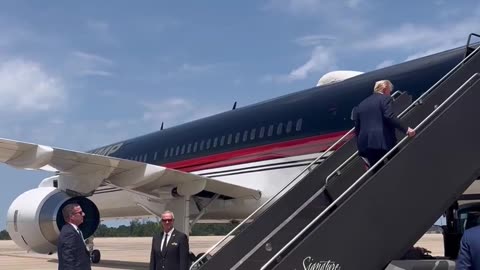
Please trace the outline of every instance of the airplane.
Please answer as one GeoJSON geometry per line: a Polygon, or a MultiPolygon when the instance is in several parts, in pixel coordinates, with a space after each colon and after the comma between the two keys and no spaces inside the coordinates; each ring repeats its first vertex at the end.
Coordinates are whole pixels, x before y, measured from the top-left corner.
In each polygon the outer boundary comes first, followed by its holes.
{"type": "MultiPolygon", "coordinates": [[[[15,168],[53,172],[52,176],[41,180],[39,186],[20,195],[12,202],[7,215],[7,231],[18,247],[38,253],[49,254],[56,252],[56,242],[60,229],[64,222],[61,216],[62,207],[72,201],[78,202],[86,214],[86,219],[80,227],[85,237],[93,235],[101,220],[126,217],[159,216],[166,209],[175,212],[177,229],[187,232],[200,219],[213,219],[228,220],[243,219],[284,187],[321,153],[347,132],[353,125],[350,117],[352,108],[373,92],[374,82],[386,78],[393,82],[395,90],[405,91],[415,99],[428,89],[464,58],[465,48],[460,47],[369,72],[334,71],[323,76],[315,87],[251,105],[227,111],[201,119],[134,138],[114,143],[85,152],[62,149],[49,146],[0,138],[0,161],[15,168]]],[[[92,250],[92,261],[100,261],[100,251],[92,250]]]]}

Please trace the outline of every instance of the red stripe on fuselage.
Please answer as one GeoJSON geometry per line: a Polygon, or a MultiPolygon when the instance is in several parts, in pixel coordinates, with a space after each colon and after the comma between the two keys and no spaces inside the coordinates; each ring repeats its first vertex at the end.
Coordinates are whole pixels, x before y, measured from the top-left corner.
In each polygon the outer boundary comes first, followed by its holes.
{"type": "MultiPolygon", "coordinates": [[[[267,160],[281,158],[296,156],[320,152],[324,151],[347,132],[343,131],[323,135],[288,141],[238,150],[203,157],[164,164],[162,166],[188,172],[235,165],[267,160]]],[[[341,144],[336,147],[337,149],[341,144]]]]}

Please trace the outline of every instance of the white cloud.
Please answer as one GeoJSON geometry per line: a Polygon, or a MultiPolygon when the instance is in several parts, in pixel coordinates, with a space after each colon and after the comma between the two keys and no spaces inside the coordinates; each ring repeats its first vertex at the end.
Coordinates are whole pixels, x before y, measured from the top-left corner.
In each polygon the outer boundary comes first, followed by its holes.
{"type": "Polygon", "coordinates": [[[103,64],[112,65],[113,63],[114,62],[109,59],[105,58],[98,55],[93,54],[80,51],[76,51],[72,54],[80,60],[88,62],[103,64]]]}
{"type": "Polygon", "coordinates": [[[293,69],[288,75],[267,75],[263,77],[263,81],[288,82],[302,80],[306,78],[314,72],[319,73],[328,71],[335,68],[335,64],[336,60],[335,56],[332,50],[321,46],[316,46],[313,50],[310,57],[308,61],[297,68],[293,69]]]}
{"type": "Polygon", "coordinates": [[[80,74],[86,76],[101,76],[106,77],[111,76],[114,74],[111,72],[100,70],[95,70],[85,69],[80,71],[80,74]]]}
{"type": "Polygon", "coordinates": [[[309,35],[305,36],[295,39],[295,43],[299,44],[301,46],[315,46],[323,44],[325,44],[325,42],[331,42],[335,40],[335,37],[327,35],[309,35]]]}
{"type": "Polygon", "coordinates": [[[440,45],[429,48],[422,51],[417,52],[408,56],[405,60],[406,61],[412,60],[415,59],[433,54],[440,52],[457,47],[462,46],[460,45],[465,45],[465,41],[456,41],[458,42],[452,41],[447,41],[447,42],[440,45]]]}
{"type": "Polygon", "coordinates": [[[263,9],[270,13],[277,13],[279,12],[298,17],[303,21],[308,19],[314,27],[326,29],[330,33],[336,33],[336,38],[342,39],[342,35],[349,41],[360,33],[372,32],[372,22],[371,13],[372,5],[362,0],[348,0],[344,1],[332,0],[269,0],[263,9]]]}
{"type": "Polygon", "coordinates": [[[350,48],[361,51],[390,50],[395,50],[397,54],[402,53],[408,55],[405,59],[406,61],[429,55],[457,47],[465,45],[468,34],[476,31],[480,22],[480,9],[473,7],[473,13],[463,19],[455,20],[448,23],[431,25],[424,25],[408,23],[401,25],[395,29],[388,29],[384,32],[372,36],[367,40],[361,40],[352,44],[350,48]]]}
{"type": "Polygon", "coordinates": [[[143,116],[143,120],[159,128],[162,122],[165,122],[165,127],[169,127],[194,120],[215,114],[221,111],[213,106],[195,106],[195,104],[188,100],[183,98],[174,97],[161,101],[155,101],[141,102],[141,104],[145,109],[143,116]]]}
{"type": "Polygon", "coordinates": [[[393,65],[396,62],[392,60],[385,60],[383,61],[375,67],[377,68],[375,69],[379,69],[393,65]]]}
{"type": "Polygon", "coordinates": [[[338,14],[341,12],[345,12],[350,10],[355,11],[359,7],[363,0],[348,0],[344,1],[332,0],[269,0],[266,6],[267,9],[276,9],[283,10],[296,15],[306,15],[304,14],[312,15],[316,14],[320,15],[327,15],[338,14]]]}
{"type": "Polygon", "coordinates": [[[73,70],[73,72],[81,76],[111,76],[114,74],[110,70],[114,65],[113,61],[104,57],[95,54],[78,51],[73,51],[72,54],[72,58],[70,61],[70,65],[73,70]]]}
{"type": "Polygon", "coordinates": [[[323,71],[328,69],[333,66],[335,61],[333,55],[329,50],[322,47],[318,46],[313,51],[310,59],[306,63],[299,67],[291,71],[289,75],[289,79],[293,80],[297,80],[306,78],[311,72],[319,71],[323,71]]]}
{"type": "Polygon", "coordinates": [[[352,45],[353,49],[365,50],[392,49],[424,51],[436,48],[448,48],[450,46],[465,43],[468,33],[474,32],[480,23],[478,16],[469,16],[467,19],[448,23],[449,24],[430,26],[422,25],[418,25],[410,23],[401,25],[398,29],[390,29],[367,40],[357,42],[352,45]]]}
{"type": "Polygon", "coordinates": [[[428,27],[423,27],[418,25],[408,24],[404,24],[398,29],[394,29],[389,31],[385,33],[382,33],[370,39],[361,41],[354,43],[353,47],[357,49],[366,50],[384,49],[401,48],[411,48],[419,44],[432,44],[436,43],[439,39],[438,34],[439,36],[438,30],[428,27]]]}
{"type": "Polygon", "coordinates": [[[0,97],[0,110],[21,112],[32,111],[45,111],[61,105],[66,99],[67,94],[65,90],[61,79],[47,73],[41,65],[34,62],[16,59],[4,62],[0,64],[0,97]]]}
{"type": "Polygon", "coordinates": [[[201,65],[197,65],[186,63],[184,63],[179,69],[179,71],[190,72],[191,72],[195,73],[208,71],[212,70],[215,66],[216,65],[209,64],[201,65]]]}

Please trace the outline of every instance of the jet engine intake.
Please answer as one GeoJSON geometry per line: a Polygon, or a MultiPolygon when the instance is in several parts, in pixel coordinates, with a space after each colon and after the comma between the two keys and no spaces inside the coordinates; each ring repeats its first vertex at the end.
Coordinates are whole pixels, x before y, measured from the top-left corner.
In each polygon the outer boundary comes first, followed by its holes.
{"type": "Polygon", "coordinates": [[[61,229],[65,222],[63,218],[62,211],[63,207],[70,203],[77,203],[81,206],[85,216],[84,222],[79,227],[86,239],[95,232],[100,222],[100,215],[97,206],[90,200],[85,197],[71,197],[66,193],[54,187],[40,187],[25,192],[16,198],[9,208],[7,216],[7,230],[11,238],[19,247],[39,253],[46,254],[51,254],[57,251],[57,240],[61,229]]]}

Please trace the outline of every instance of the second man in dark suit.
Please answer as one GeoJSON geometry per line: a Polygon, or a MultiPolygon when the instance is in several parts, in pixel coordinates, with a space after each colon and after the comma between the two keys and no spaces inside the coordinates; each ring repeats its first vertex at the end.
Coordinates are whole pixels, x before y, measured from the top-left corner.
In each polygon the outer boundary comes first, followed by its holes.
{"type": "Polygon", "coordinates": [[[66,223],[61,230],[57,245],[58,249],[58,270],[90,270],[91,266],[90,255],[85,245],[82,232],[78,226],[83,223],[85,214],[79,204],[72,203],[65,206],[62,210],[63,217],[66,223]]]}
{"type": "Polygon", "coordinates": [[[359,155],[366,161],[368,167],[372,166],[377,162],[390,150],[394,147],[397,142],[395,130],[399,129],[411,137],[415,135],[415,130],[408,128],[394,115],[392,107],[393,100],[390,95],[393,89],[393,84],[387,80],[376,81],[373,94],[361,102],[353,111],[352,117],[355,122],[355,131],[357,138],[357,146],[359,151],[359,155]]]}
{"type": "Polygon", "coordinates": [[[477,227],[470,228],[465,231],[462,237],[460,245],[459,254],[456,263],[456,270],[480,270],[480,226],[475,226],[477,227]]]}
{"type": "Polygon", "coordinates": [[[161,220],[163,229],[162,233],[153,236],[149,270],[188,270],[190,266],[189,249],[189,244],[187,235],[179,231],[174,228],[174,214],[169,211],[165,211],[161,216],[161,220]]]}

